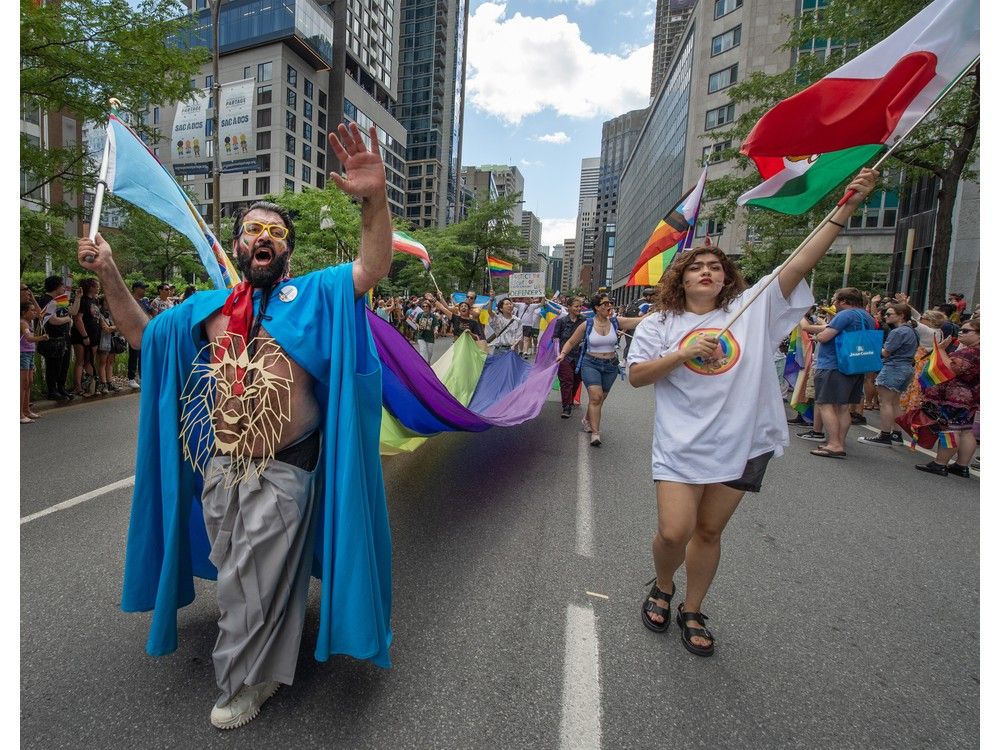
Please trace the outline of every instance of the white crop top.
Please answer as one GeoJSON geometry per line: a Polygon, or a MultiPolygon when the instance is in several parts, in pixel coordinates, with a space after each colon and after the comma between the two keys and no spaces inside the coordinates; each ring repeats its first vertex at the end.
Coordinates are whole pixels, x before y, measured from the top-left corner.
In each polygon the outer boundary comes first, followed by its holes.
{"type": "Polygon", "coordinates": [[[591,330],[588,340],[587,348],[587,352],[596,354],[605,353],[612,353],[616,350],[617,342],[617,336],[612,324],[610,331],[605,335],[599,334],[595,325],[591,330]]]}

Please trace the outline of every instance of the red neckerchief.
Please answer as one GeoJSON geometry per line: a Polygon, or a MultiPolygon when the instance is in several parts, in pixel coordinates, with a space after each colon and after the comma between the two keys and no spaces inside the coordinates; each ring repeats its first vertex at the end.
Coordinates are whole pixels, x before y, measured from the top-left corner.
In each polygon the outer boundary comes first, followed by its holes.
{"type": "MultiPolygon", "coordinates": [[[[240,356],[249,342],[247,341],[254,317],[253,294],[254,288],[248,281],[244,280],[235,286],[223,305],[222,314],[230,316],[224,337],[220,337],[219,345],[215,349],[213,360],[217,363],[222,362],[223,352],[231,350],[236,359],[240,356]],[[238,344],[234,344],[233,336],[238,336],[238,344]]],[[[246,368],[237,367],[232,388],[233,395],[240,396],[245,390],[246,368]]],[[[285,275],[272,287],[272,291],[291,277],[285,275]]]]}

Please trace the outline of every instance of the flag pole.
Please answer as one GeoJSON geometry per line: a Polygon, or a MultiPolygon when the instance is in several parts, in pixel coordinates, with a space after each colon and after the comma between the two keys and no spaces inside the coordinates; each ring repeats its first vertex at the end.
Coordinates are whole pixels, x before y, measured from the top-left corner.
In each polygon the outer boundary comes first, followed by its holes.
{"type": "MultiPolygon", "coordinates": [[[[824,225],[831,220],[836,211],[848,201],[855,191],[849,190],[814,228],[800,244],[771,275],[768,281],[758,289],[756,293],[748,300],[716,336],[722,337],[746,311],[749,307],[778,276],[815,236],[824,225]]],[[[888,149],[869,169],[877,170],[881,166],[897,147],[905,141],[947,95],[979,62],[981,56],[977,55],[973,61],[943,90],[927,109],[888,149]]]]}
{"type": "Polygon", "coordinates": [[[443,295],[439,286],[435,279],[433,273],[429,270],[427,271],[436,289],[439,294],[443,295]]]}
{"type": "MultiPolygon", "coordinates": [[[[105,191],[111,144],[110,127],[106,134],[98,180],[96,186],[94,201],[88,235],[89,240],[94,241],[98,232],[105,191]]],[[[120,106],[120,101],[112,97],[109,102],[113,109],[120,106]]],[[[93,255],[87,255],[84,260],[91,263],[95,259],[93,255]]]]}

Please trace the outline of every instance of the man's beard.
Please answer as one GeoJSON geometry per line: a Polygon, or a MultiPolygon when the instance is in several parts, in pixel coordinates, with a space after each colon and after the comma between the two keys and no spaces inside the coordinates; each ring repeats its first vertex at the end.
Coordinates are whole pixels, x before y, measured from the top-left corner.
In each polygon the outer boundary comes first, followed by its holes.
{"type": "Polygon", "coordinates": [[[265,243],[256,245],[249,251],[237,253],[237,267],[244,279],[256,288],[267,288],[272,287],[285,275],[287,268],[288,253],[277,254],[273,246],[265,243]],[[267,248],[273,255],[272,259],[265,265],[253,266],[253,258],[257,248],[267,248]]]}

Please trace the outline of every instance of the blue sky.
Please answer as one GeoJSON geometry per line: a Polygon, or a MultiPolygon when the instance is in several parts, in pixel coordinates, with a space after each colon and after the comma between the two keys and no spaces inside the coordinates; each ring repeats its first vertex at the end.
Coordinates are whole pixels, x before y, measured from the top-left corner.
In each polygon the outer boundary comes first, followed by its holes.
{"type": "Polygon", "coordinates": [[[552,245],[574,235],[581,158],[599,156],[602,123],[609,118],[647,105],[650,81],[655,0],[472,0],[470,11],[466,109],[462,160],[464,164],[504,163],[516,165],[525,177],[524,209],[533,211],[543,222],[543,245],[552,245]]]}

